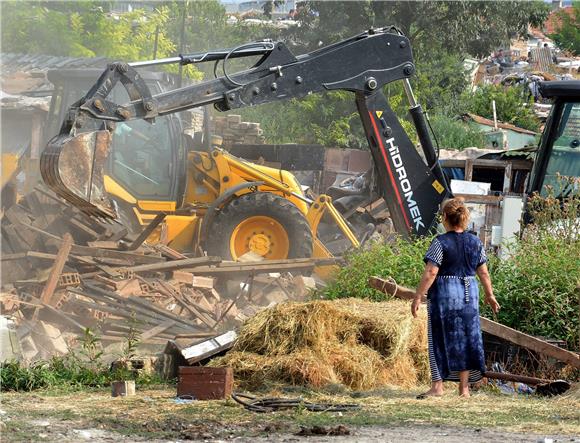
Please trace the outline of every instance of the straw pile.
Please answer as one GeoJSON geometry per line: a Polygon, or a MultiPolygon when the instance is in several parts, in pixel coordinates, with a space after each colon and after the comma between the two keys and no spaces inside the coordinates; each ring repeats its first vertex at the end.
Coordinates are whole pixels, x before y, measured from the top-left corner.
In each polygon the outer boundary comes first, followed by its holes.
{"type": "Polygon", "coordinates": [[[308,385],[316,388],[331,384],[342,384],[352,389],[370,389],[390,384],[407,387],[429,381],[425,311],[421,310],[419,319],[414,320],[410,313],[410,303],[400,300],[378,303],[354,299],[345,299],[332,301],[286,302],[262,311],[247,321],[242,328],[234,348],[223,357],[212,361],[211,366],[232,366],[237,382],[244,388],[255,388],[273,383],[289,383],[295,385],[308,385]]]}

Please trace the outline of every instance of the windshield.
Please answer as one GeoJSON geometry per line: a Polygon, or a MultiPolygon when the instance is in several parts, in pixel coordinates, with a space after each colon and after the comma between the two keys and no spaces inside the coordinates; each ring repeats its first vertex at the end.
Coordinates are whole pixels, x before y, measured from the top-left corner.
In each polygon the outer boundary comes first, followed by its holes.
{"type": "MultiPolygon", "coordinates": [[[[171,120],[169,116],[157,117],[153,125],[144,120],[134,120],[117,123],[114,131],[110,154],[105,172],[113,178],[132,194],[137,197],[155,199],[166,199],[171,197],[172,191],[173,161],[171,120]]],[[[70,106],[84,96],[92,84],[92,79],[84,81],[71,81],[64,85],[57,85],[51,108],[53,125],[49,128],[53,135],[57,132],[65,112],[70,106]]],[[[107,99],[117,103],[126,103],[130,101],[127,91],[121,84],[117,84],[111,92],[107,99]]],[[[101,128],[104,122],[94,119],[89,119],[84,125],[80,132],[91,131],[101,128]]],[[[153,93],[159,92],[159,88],[155,82],[147,83],[153,93]]]]}
{"type": "Polygon", "coordinates": [[[570,191],[559,189],[563,181],[558,179],[558,175],[566,177],[576,177],[580,176],[580,103],[574,102],[564,104],[564,109],[556,131],[550,156],[548,162],[545,175],[541,189],[541,194],[546,195],[547,191],[547,185],[553,187],[556,195],[560,195],[564,191],[570,191]]]}

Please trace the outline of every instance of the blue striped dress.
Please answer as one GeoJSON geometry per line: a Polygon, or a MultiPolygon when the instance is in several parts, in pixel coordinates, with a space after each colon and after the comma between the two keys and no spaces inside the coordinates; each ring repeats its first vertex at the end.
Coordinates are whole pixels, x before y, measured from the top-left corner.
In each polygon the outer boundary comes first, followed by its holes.
{"type": "Polygon", "coordinates": [[[469,370],[469,382],[473,383],[481,379],[485,370],[485,363],[479,316],[479,294],[477,282],[475,278],[476,269],[487,261],[483,245],[479,238],[468,232],[459,233],[452,231],[434,238],[424,258],[425,263],[431,262],[439,268],[437,277],[428,292],[428,333],[429,357],[432,381],[459,381],[459,371],[469,370]]]}

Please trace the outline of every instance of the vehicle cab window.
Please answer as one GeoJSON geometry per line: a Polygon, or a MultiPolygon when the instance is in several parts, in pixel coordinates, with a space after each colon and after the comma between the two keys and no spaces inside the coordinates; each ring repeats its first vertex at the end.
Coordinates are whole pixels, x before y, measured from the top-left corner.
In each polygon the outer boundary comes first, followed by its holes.
{"type": "Polygon", "coordinates": [[[565,177],[578,177],[580,174],[580,103],[576,102],[570,102],[565,104],[555,135],[541,191],[544,196],[547,192],[546,186],[554,187],[557,196],[564,190],[559,190],[558,174],[565,177]]]}
{"type": "Polygon", "coordinates": [[[117,123],[113,136],[110,165],[112,177],[125,186],[136,196],[154,199],[163,199],[171,196],[172,172],[171,128],[167,117],[156,118],[156,123],[151,124],[143,120],[136,120],[117,123]]]}

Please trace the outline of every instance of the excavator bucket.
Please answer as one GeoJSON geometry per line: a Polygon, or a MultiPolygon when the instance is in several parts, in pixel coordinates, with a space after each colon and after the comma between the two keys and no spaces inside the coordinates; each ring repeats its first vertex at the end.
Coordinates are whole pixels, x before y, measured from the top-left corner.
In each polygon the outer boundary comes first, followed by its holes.
{"type": "Polygon", "coordinates": [[[105,191],[103,178],[105,165],[111,144],[112,134],[106,130],[98,130],[89,132],[84,132],[74,136],[61,133],[50,140],[41,156],[40,169],[44,182],[58,195],[88,215],[108,219],[115,219],[116,215],[114,208],[105,191]]]}

